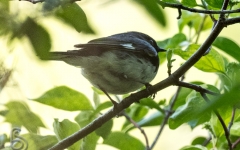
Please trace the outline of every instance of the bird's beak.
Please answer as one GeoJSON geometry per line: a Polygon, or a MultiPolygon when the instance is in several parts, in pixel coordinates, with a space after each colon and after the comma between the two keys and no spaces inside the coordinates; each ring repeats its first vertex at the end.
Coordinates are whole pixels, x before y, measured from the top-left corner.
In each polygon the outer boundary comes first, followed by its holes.
{"type": "Polygon", "coordinates": [[[168,51],[159,47],[158,48],[158,52],[165,52],[168,51]]]}

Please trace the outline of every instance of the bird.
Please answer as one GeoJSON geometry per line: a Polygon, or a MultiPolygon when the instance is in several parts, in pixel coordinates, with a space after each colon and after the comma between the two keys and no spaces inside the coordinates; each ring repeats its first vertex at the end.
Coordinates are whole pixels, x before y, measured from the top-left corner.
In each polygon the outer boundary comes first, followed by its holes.
{"type": "Polygon", "coordinates": [[[114,103],[115,103],[108,94],[123,95],[137,90],[144,86],[149,86],[151,81],[153,80],[156,75],[158,71],[160,61],[158,56],[158,52],[165,52],[166,50],[158,46],[156,41],[148,35],[140,32],[133,31],[129,32],[120,33],[105,37],[94,39],[85,44],[77,44],[73,46],[78,50],[69,50],[65,52],[50,52],[45,56],[40,59],[45,60],[50,60],[63,61],[71,65],[81,68],[81,74],[95,87],[103,91],[110,99],[114,103]]]}

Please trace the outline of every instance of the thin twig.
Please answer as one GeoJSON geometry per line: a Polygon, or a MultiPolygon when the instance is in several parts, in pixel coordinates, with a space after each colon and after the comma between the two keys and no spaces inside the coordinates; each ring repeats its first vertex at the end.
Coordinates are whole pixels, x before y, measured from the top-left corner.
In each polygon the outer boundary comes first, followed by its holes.
{"type": "Polygon", "coordinates": [[[231,119],[228,126],[228,130],[230,133],[230,130],[233,124],[235,115],[236,108],[234,107],[233,106],[231,119]]]}
{"type": "Polygon", "coordinates": [[[206,93],[212,95],[218,96],[219,94],[204,88],[198,85],[193,84],[180,81],[175,84],[178,86],[189,88],[201,93],[206,93]]]}
{"type": "MultiPolygon", "coordinates": [[[[155,138],[150,148],[150,149],[154,149],[153,148],[156,144],[165,126],[166,125],[169,118],[171,116],[173,107],[176,101],[180,91],[181,87],[179,85],[177,89],[177,90],[174,96],[170,102],[170,104],[168,110],[167,109],[166,114],[163,121],[162,121],[160,129],[155,138]]],[[[181,80],[184,80],[184,76],[182,76],[181,80]]]]}
{"type": "Polygon", "coordinates": [[[183,5],[178,3],[174,3],[164,2],[160,0],[158,2],[159,6],[160,4],[163,8],[166,7],[174,8],[178,9],[179,12],[179,8],[181,10],[186,10],[190,12],[197,13],[212,14],[224,14],[239,13],[240,11],[240,9],[232,10],[222,10],[224,11],[220,10],[218,11],[212,10],[208,10],[198,9],[187,7],[183,5]]]}
{"type": "Polygon", "coordinates": [[[202,144],[202,146],[207,146],[212,139],[212,138],[209,134],[209,136],[202,144]]]}
{"type": "Polygon", "coordinates": [[[199,28],[198,27],[197,35],[196,39],[195,44],[197,44],[200,36],[200,34],[204,26],[205,20],[206,22],[207,15],[204,15],[204,16],[199,28]]]}
{"type": "Polygon", "coordinates": [[[239,143],[240,145],[240,138],[236,140],[232,145],[232,149],[234,149],[239,143]]]}
{"type": "Polygon", "coordinates": [[[130,122],[137,128],[140,130],[144,137],[146,142],[146,150],[150,150],[148,139],[148,138],[144,130],[131,118],[123,111],[121,114],[124,116],[125,116],[126,119],[130,122]]]}
{"type": "MultiPolygon", "coordinates": [[[[228,142],[229,150],[232,150],[232,144],[230,138],[230,134],[228,129],[224,121],[221,116],[217,110],[214,110],[214,114],[215,113],[223,128],[227,142],[228,142]]],[[[210,102],[210,101],[205,93],[202,92],[200,93],[202,97],[203,97],[206,102],[210,102]]]]}

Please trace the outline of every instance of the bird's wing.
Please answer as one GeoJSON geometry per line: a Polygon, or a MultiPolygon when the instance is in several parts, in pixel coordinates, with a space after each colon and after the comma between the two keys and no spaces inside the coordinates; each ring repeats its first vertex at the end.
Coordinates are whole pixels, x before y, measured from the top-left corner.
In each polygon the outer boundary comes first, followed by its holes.
{"type": "MultiPolygon", "coordinates": [[[[92,51],[96,51],[93,53],[101,53],[105,51],[117,50],[121,51],[125,51],[137,53],[144,53],[143,49],[146,48],[140,44],[136,44],[129,42],[124,41],[120,39],[116,38],[104,37],[106,38],[101,38],[89,41],[89,43],[85,44],[77,44],[73,47],[80,48],[84,51],[85,50],[92,51]]],[[[90,51],[89,53],[91,53],[90,51]]]]}

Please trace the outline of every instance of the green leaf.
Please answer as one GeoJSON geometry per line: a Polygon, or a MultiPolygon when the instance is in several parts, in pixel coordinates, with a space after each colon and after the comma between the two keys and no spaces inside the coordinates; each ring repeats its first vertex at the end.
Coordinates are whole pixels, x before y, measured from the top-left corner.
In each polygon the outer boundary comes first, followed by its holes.
{"type": "MultiPolygon", "coordinates": [[[[188,96],[185,104],[177,108],[177,109],[171,116],[169,120],[169,126],[171,129],[175,129],[184,123],[186,123],[188,122],[192,128],[200,124],[209,120],[211,115],[210,114],[212,113],[208,112],[204,112],[197,117],[196,116],[196,112],[204,106],[206,105],[206,102],[198,92],[192,91],[188,96]]],[[[212,91],[219,92],[218,89],[213,86],[209,85],[202,85],[202,87],[209,89],[212,91]]]]}
{"type": "Polygon", "coordinates": [[[93,33],[94,33],[93,29],[90,26],[87,21],[87,18],[84,12],[81,8],[80,6],[75,3],[66,3],[65,5],[64,3],[60,9],[56,11],[56,16],[64,22],[69,25],[76,29],[78,32],[93,33]]]}
{"type": "Polygon", "coordinates": [[[85,137],[84,136],[83,141],[81,146],[81,150],[95,150],[96,148],[97,142],[99,138],[99,136],[97,136],[95,132],[93,132],[91,133],[85,137]]]}
{"type": "MultiPolygon", "coordinates": [[[[200,70],[207,72],[213,72],[224,73],[225,71],[225,66],[224,61],[222,57],[217,51],[212,48],[211,48],[210,52],[205,56],[201,57],[201,58],[194,66],[200,70]]],[[[174,49],[174,53],[178,55],[184,59],[186,60],[196,52],[196,50],[198,50],[200,46],[196,44],[192,44],[188,46],[186,50],[182,51],[181,49],[174,49]]]]}
{"type": "Polygon", "coordinates": [[[234,87],[230,90],[230,91],[226,93],[221,95],[221,96],[214,98],[214,100],[213,100],[200,110],[199,113],[200,113],[213,110],[214,109],[216,109],[220,107],[231,106],[238,104],[239,104],[239,100],[240,94],[239,89],[239,85],[234,87]]]}
{"type": "Polygon", "coordinates": [[[220,10],[221,6],[222,8],[223,0],[204,0],[208,5],[214,8],[219,8],[220,10]]]}
{"type": "MultiPolygon", "coordinates": [[[[58,140],[59,141],[71,135],[77,131],[80,130],[80,126],[76,123],[70,121],[66,119],[65,119],[61,122],[58,121],[58,119],[55,119],[53,124],[54,130],[55,133],[58,140]]],[[[73,143],[75,144],[67,148],[70,150],[75,150],[80,149],[80,146],[82,141],[77,141],[79,142],[73,143]]]]}
{"type": "Polygon", "coordinates": [[[171,3],[175,3],[179,4],[180,3],[179,0],[163,0],[161,1],[171,3]]]}
{"type": "Polygon", "coordinates": [[[234,122],[234,123],[231,128],[230,133],[232,135],[236,136],[240,136],[240,122],[234,122]]]}
{"type": "Polygon", "coordinates": [[[191,28],[194,28],[195,32],[199,32],[198,31],[201,27],[201,31],[205,31],[206,30],[211,29],[213,24],[211,19],[208,15],[205,19],[204,17],[206,16],[197,13],[193,13],[186,11],[182,11],[182,15],[178,22],[179,31],[182,32],[184,27],[187,26],[191,28]],[[202,27],[203,20],[204,22],[203,26],[202,27]]]}
{"type": "Polygon", "coordinates": [[[82,128],[86,126],[88,124],[94,119],[93,112],[94,111],[81,111],[75,118],[75,120],[80,126],[82,128]]]}
{"type": "Polygon", "coordinates": [[[201,145],[197,145],[191,146],[193,145],[189,146],[186,146],[180,149],[181,150],[209,150],[207,148],[201,145]]]}
{"type": "Polygon", "coordinates": [[[162,111],[162,110],[159,106],[153,99],[149,98],[144,98],[140,100],[140,104],[146,106],[148,106],[150,108],[154,108],[160,111],[162,111]]]}
{"type": "Polygon", "coordinates": [[[169,39],[167,46],[165,47],[166,49],[171,48],[169,49],[174,48],[172,49],[176,48],[180,48],[180,44],[183,42],[187,41],[187,39],[185,35],[186,34],[180,33],[177,34],[173,36],[173,37],[169,39]]]}
{"type": "Polygon", "coordinates": [[[28,149],[31,150],[45,150],[50,148],[58,142],[57,138],[55,137],[57,136],[49,135],[44,136],[31,133],[26,134],[22,135],[22,139],[23,137],[28,143],[28,149]]]}
{"type": "Polygon", "coordinates": [[[16,101],[12,101],[4,105],[7,107],[8,111],[5,117],[5,121],[10,123],[14,126],[23,126],[30,132],[37,133],[39,127],[45,127],[43,123],[39,117],[31,111],[25,103],[16,101]]]}
{"type": "Polygon", "coordinates": [[[213,45],[220,49],[221,50],[234,58],[239,62],[240,62],[240,48],[238,44],[237,44],[233,41],[225,37],[217,37],[215,41],[214,40],[213,45]]]}
{"type": "Polygon", "coordinates": [[[186,6],[190,7],[194,7],[197,6],[196,0],[182,0],[181,3],[186,6]]]}
{"type": "MultiPolygon", "coordinates": [[[[143,127],[158,126],[160,125],[164,117],[164,113],[163,115],[162,113],[158,111],[150,115],[145,117],[141,120],[138,123],[137,121],[138,126],[143,127]]],[[[123,132],[127,132],[133,129],[135,129],[135,126],[132,124],[127,124],[129,125],[125,127],[123,131],[122,129],[123,132]]]]}
{"type": "MultiPolygon", "coordinates": [[[[126,110],[127,115],[132,119],[135,121],[139,121],[140,120],[147,114],[148,110],[149,109],[144,106],[138,105],[140,104],[136,104],[134,105],[133,105],[127,109],[126,110]]],[[[122,127],[123,130],[124,128],[128,127],[128,125],[132,126],[132,124],[127,120],[126,120],[122,127]]]]}
{"type": "Polygon", "coordinates": [[[95,131],[97,135],[103,137],[101,138],[106,139],[111,132],[111,130],[113,126],[113,120],[110,120],[104,124],[99,128],[95,131]]]}
{"type": "Polygon", "coordinates": [[[19,32],[23,32],[28,38],[35,52],[40,58],[43,57],[48,57],[50,49],[51,49],[51,41],[50,36],[46,30],[40,25],[35,22],[32,18],[28,17],[22,25],[21,30],[23,30],[19,32]]]}
{"type": "Polygon", "coordinates": [[[92,110],[93,108],[88,98],[83,94],[79,92],[65,86],[60,86],[50,90],[45,93],[40,97],[36,99],[34,99],[34,101],[57,108],[70,111],[87,110],[92,110]]]}
{"type": "Polygon", "coordinates": [[[240,77],[239,79],[240,73],[240,64],[236,63],[228,63],[226,67],[227,71],[226,70],[226,74],[218,74],[220,79],[221,79],[221,85],[222,89],[225,89],[227,91],[233,87],[239,85],[240,83],[240,77]]]}
{"type": "MultiPolygon", "coordinates": [[[[213,131],[215,136],[219,138],[220,137],[225,136],[224,133],[223,127],[222,126],[222,122],[221,124],[218,118],[215,114],[212,114],[210,122],[209,122],[211,126],[212,130],[213,131]]],[[[233,107],[229,106],[224,106],[226,107],[219,108],[217,109],[221,117],[223,122],[227,125],[231,120],[232,115],[232,111],[233,107]]],[[[239,112],[236,111],[235,113],[235,117],[239,115],[239,112]]]]}
{"type": "Polygon", "coordinates": [[[92,114],[92,116],[96,116],[103,110],[113,106],[112,102],[108,101],[105,102],[100,104],[99,105],[94,111],[92,114]]]}
{"type": "Polygon", "coordinates": [[[93,100],[95,108],[99,106],[101,102],[100,103],[100,99],[99,94],[94,91],[93,92],[93,100]]]}
{"type": "MultiPolygon", "coordinates": [[[[177,99],[173,108],[173,110],[175,110],[180,106],[185,104],[186,102],[186,100],[187,96],[194,90],[187,88],[181,87],[180,91],[178,95],[177,99]]],[[[200,85],[204,84],[203,82],[195,81],[194,82],[190,82],[191,84],[200,85]]]]}
{"type": "Polygon", "coordinates": [[[160,125],[160,124],[162,121],[164,117],[164,113],[163,115],[162,113],[158,111],[159,112],[156,112],[152,114],[149,116],[147,116],[138,122],[137,123],[138,125],[142,127],[153,126],[160,125]]]}
{"type": "Polygon", "coordinates": [[[143,7],[146,9],[147,13],[149,13],[160,25],[165,26],[166,26],[166,21],[165,16],[162,10],[157,3],[157,1],[153,0],[135,0],[137,1],[133,0],[138,3],[143,7]]]}
{"type": "Polygon", "coordinates": [[[183,105],[177,108],[177,109],[171,116],[169,120],[169,126],[171,129],[175,129],[184,123],[186,123],[192,120],[196,121],[197,122],[196,124],[201,121],[202,122],[206,121],[210,119],[210,115],[205,113],[203,114],[197,118],[196,117],[192,112],[197,109],[198,109],[206,103],[199,95],[194,97],[189,97],[186,104],[183,105]],[[203,120],[205,121],[202,121],[203,120]]]}
{"type": "Polygon", "coordinates": [[[202,145],[204,143],[206,143],[204,142],[208,139],[205,137],[199,137],[195,138],[192,142],[191,145],[199,145],[197,144],[202,145]]]}
{"type": "Polygon", "coordinates": [[[112,146],[121,150],[129,150],[129,147],[132,150],[145,150],[145,146],[144,145],[141,141],[136,138],[131,136],[128,134],[120,132],[112,132],[108,137],[108,138],[103,141],[103,144],[106,144],[112,146]]]}

